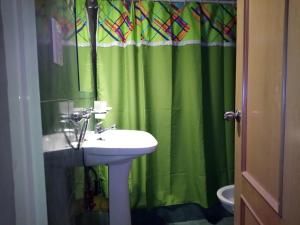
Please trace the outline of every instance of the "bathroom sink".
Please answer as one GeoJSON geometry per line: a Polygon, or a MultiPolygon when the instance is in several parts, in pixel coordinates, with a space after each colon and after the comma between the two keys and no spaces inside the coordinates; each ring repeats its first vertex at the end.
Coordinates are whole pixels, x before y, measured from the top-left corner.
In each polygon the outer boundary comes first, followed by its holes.
{"type": "Polygon", "coordinates": [[[128,184],[128,178],[132,160],[137,157],[154,152],[158,144],[156,140],[151,134],[144,131],[130,130],[108,130],[96,135],[94,132],[86,132],[85,140],[82,145],[84,156],[84,161],[86,166],[93,166],[103,164],[108,165],[109,173],[109,225],[131,225],[130,206],[128,184]]]}
{"type": "Polygon", "coordinates": [[[101,164],[107,164],[117,163],[138,157],[139,156],[153,152],[156,149],[157,143],[156,139],[150,134],[144,131],[130,130],[107,130],[100,134],[96,134],[93,132],[88,132],[83,143],[85,165],[89,166],[93,166],[101,164]]]}

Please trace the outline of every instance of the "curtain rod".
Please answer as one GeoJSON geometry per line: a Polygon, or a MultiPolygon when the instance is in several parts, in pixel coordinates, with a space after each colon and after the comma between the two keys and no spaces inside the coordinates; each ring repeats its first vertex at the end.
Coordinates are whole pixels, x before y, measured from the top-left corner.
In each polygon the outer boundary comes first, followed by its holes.
{"type": "MultiPolygon", "coordinates": [[[[156,1],[173,2],[182,2],[182,3],[186,2],[190,2],[207,3],[224,4],[235,4],[238,2],[235,0],[153,0],[151,1],[156,1]]],[[[138,0],[133,0],[136,1],[140,1],[138,0]]]]}
{"type": "MultiPolygon", "coordinates": [[[[148,1],[152,1],[156,2],[158,1],[171,2],[175,2],[173,3],[179,2],[183,2],[181,3],[187,2],[191,2],[206,3],[223,4],[236,4],[237,2],[237,0],[150,0],[148,1]]],[[[131,0],[134,1],[142,1],[140,0],[131,0]]],[[[106,1],[112,1],[110,0],[103,0],[106,1]]],[[[126,1],[124,0],[119,0],[122,1],[126,1]]]]}
{"type": "Polygon", "coordinates": [[[192,2],[207,3],[228,4],[235,4],[238,2],[235,0],[153,0],[155,1],[159,1],[174,2],[192,2]]]}

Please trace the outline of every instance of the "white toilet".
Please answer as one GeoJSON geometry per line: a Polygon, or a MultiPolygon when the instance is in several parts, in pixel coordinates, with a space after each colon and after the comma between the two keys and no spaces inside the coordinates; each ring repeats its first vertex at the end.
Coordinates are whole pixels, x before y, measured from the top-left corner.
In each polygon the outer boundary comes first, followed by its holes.
{"type": "Polygon", "coordinates": [[[225,209],[232,214],[234,214],[234,185],[229,185],[221,188],[217,191],[217,196],[225,209]]]}

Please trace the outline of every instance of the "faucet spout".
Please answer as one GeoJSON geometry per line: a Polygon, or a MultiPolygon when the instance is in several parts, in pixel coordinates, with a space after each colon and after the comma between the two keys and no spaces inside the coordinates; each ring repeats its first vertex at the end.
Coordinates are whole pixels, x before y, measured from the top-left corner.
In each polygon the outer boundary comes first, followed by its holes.
{"type": "Polygon", "coordinates": [[[111,126],[107,128],[105,128],[100,125],[102,125],[102,121],[96,124],[95,133],[99,133],[98,134],[105,132],[104,131],[115,129],[116,129],[116,125],[114,124],[111,126]]]}

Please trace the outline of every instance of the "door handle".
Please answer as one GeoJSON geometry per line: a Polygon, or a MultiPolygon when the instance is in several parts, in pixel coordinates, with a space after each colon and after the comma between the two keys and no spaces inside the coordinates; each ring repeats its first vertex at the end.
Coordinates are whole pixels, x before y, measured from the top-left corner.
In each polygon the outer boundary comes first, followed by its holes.
{"type": "Polygon", "coordinates": [[[235,112],[231,111],[225,112],[224,117],[225,120],[228,121],[234,121],[234,120],[238,122],[240,122],[241,118],[241,112],[237,109],[235,112]]]}

